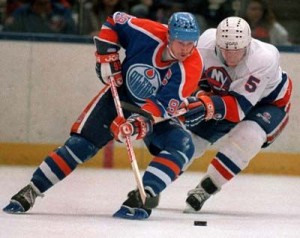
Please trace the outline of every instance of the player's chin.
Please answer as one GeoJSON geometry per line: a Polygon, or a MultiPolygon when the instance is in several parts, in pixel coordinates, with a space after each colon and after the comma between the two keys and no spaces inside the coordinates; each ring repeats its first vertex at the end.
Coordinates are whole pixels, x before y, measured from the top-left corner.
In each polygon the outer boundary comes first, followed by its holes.
{"type": "Polygon", "coordinates": [[[230,67],[235,67],[239,64],[236,62],[226,62],[226,64],[230,67]]]}
{"type": "Polygon", "coordinates": [[[186,59],[188,59],[186,58],[190,55],[189,54],[186,54],[182,55],[178,55],[177,58],[178,61],[184,61],[186,59]]]}

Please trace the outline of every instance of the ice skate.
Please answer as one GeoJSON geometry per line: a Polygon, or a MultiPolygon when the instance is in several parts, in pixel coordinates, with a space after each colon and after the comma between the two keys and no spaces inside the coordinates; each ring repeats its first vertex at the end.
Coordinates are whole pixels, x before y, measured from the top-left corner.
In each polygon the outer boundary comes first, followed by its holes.
{"type": "Polygon", "coordinates": [[[150,215],[152,210],[150,209],[145,208],[143,204],[138,190],[134,190],[130,192],[129,191],[127,200],[123,203],[121,207],[113,216],[114,217],[127,219],[136,220],[140,220],[147,219],[150,215]]]}
{"type": "Polygon", "coordinates": [[[183,212],[186,213],[195,213],[201,210],[201,209],[205,202],[211,195],[206,192],[202,187],[196,187],[195,189],[191,190],[188,192],[188,196],[186,200],[186,207],[183,212]]]}
{"type": "Polygon", "coordinates": [[[199,183],[195,189],[191,190],[188,192],[188,196],[186,200],[186,207],[183,212],[186,213],[195,213],[201,210],[202,207],[207,199],[212,195],[220,191],[220,187],[219,189],[208,175],[199,183]]]}
{"type": "Polygon", "coordinates": [[[12,197],[9,204],[5,207],[3,209],[4,212],[14,214],[20,213],[24,213],[34,206],[35,200],[37,196],[42,196],[40,197],[44,196],[34,189],[33,184],[29,184],[22,189],[16,194],[12,197]]]}

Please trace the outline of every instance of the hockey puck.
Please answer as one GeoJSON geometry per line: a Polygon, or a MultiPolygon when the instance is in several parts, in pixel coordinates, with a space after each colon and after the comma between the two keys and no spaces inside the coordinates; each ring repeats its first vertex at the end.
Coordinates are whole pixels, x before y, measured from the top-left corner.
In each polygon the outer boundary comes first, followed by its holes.
{"type": "Polygon", "coordinates": [[[207,226],[207,221],[194,221],[194,225],[197,226],[207,226]]]}

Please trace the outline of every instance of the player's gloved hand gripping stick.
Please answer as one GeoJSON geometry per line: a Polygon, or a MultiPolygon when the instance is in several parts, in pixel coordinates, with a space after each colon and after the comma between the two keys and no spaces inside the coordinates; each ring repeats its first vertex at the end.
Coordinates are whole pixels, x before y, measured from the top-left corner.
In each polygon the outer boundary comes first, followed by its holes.
{"type": "MultiPolygon", "coordinates": [[[[147,203],[146,202],[147,197],[142,181],[139,170],[135,155],[130,137],[130,135],[126,135],[128,136],[125,136],[125,142],[129,158],[138,188],[143,204],[147,203]]],[[[123,117],[125,120],[119,97],[116,87],[116,83],[114,77],[110,75],[110,84],[111,90],[115,105],[118,117],[123,117]]]]}
{"type": "Polygon", "coordinates": [[[167,120],[174,118],[183,116],[188,110],[185,108],[181,108],[179,109],[174,113],[168,117],[153,117],[149,112],[145,111],[139,107],[136,106],[127,102],[121,101],[121,105],[123,109],[131,112],[139,114],[150,120],[153,120],[155,125],[156,124],[167,120]]]}

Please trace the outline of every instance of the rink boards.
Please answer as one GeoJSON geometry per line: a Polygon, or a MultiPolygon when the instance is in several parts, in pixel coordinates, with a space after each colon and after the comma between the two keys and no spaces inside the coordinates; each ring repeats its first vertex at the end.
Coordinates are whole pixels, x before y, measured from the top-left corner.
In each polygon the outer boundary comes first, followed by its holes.
{"type": "MultiPolygon", "coordinates": [[[[0,59],[0,68],[1,98],[0,109],[1,113],[0,130],[0,165],[37,165],[41,163],[46,155],[53,149],[64,142],[68,137],[69,131],[71,126],[88,102],[98,93],[102,86],[94,71],[95,60],[94,55],[95,49],[91,42],[53,42],[48,39],[44,41],[31,41],[20,39],[11,39],[1,38],[0,54],[5,56],[0,59]]],[[[288,72],[293,81],[292,104],[289,123],[287,127],[275,142],[268,149],[263,151],[253,159],[245,173],[260,173],[300,175],[300,139],[299,134],[300,106],[299,102],[300,94],[299,80],[300,70],[299,66],[300,54],[299,46],[294,52],[290,51],[281,52],[281,67],[288,72]]],[[[102,150],[95,158],[87,162],[87,166],[122,168],[131,168],[124,146],[116,146],[113,151],[102,150]]],[[[202,158],[195,161],[190,170],[197,171],[204,171],[216,152],[214,149],[206,153],[202,158]]],[[[139,166],[144,169],[152,157],[143,146],[136,146],[135,150],[139,166]]]]}
{"type": "MultiPolygon", "coordinates": [[[[266,152],[262,151],[251,161],[247,169],[242,173],[261,174],[292,175],[300,175],[300,162],[299,164],[300,155],[296,153],[270,152],[266,152]]],[[[52,144],[33,144],[11,143],[0,143],[0,165],[39,165],[47,154],[60,145],[52,144]]],[[[121,169],[124,168],[130,168],[131,166],[128,158],[126,149],[122,146],[114,146],[113,149],[100,150],[98,154],[94,158],[82,165],[86,167],[113,168],[121,169]]],[[[209,163],[214,156],[216,152],[215,150],[208,150],[201,159],[196,159],[188,171],[205,171],[209,163]]],[[[145,147],[136,147],[135,151],[138,164],[141,169],[145,169],[152,157],[146,149],[145,147]]]]}

